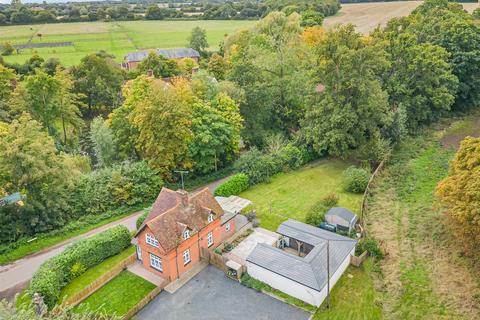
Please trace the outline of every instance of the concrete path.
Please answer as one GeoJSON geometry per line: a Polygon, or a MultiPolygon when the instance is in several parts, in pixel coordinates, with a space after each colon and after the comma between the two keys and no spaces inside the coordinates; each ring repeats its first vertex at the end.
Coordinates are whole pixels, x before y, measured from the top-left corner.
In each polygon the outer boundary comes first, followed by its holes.
{"type": "Polygon", "coordinates": [[[163,289],[171,294],[172,294],[182,287],[191,279],[199,273],[208,266],[208,262],[207,262],[203,260],[199,262],[195,264],[195,266],[180,276],[180,278],[168,284],[168,285],[163,289]]]}
{"type": "Polygon", "coordinates": [[[9,298],[27,286],[33,274],[39,267],[42,263],[51,257],[56,255],[63,251],[68,245],[80,239],[87,238],[118,225],[124,225],[131,231],[136,230],[136,219],[142,214],[142,210],[119,220],[115,221],[83,234],[69,239],[51,247],[30,255],[6,265],[0,266],[0,298],[9,298]]]}
{"type": "MultiPolygon", "coordinates": [[[[20,291],[27,286],[32,276],[42,263],[51,257],[56,255],[63,251],[68,245],[80,239],[90,237],[108,229],[121,224],[126,226],[131,231],[136,230],[136,220],[143,213],[140,211],[129,216],[113,222],[78,236],[71,238],[53,246],[40,251],[15,261],[6,265],[0,266],[0,298],[12,298],[14,294],[20,291]]],[[[213,193],[216,188],[219,185],[229,177],[226,177],[218,180],[206,185],[211,191],[213,193]]],[[[198,190],[204,189],[204,187],[197,189],[198,190]]]]}
{"type": "Polygon", "coordinates": [[[154,284],[157,286],[160,286],[167,281],[167,280],[151,272],[145,268],[139,260],[137,260],[132,264],[130,264],[127,268],[128,271],[154,284]]]}

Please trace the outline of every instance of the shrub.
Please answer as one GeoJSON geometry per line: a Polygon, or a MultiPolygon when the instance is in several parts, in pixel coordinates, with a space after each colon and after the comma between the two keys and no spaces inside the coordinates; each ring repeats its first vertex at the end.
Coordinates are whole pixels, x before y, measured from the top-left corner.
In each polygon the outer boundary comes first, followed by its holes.
{"type": "Polygon", "coordinates": [[[242,173],[240,173],[233,176],[225,182],[218,187],[215,191],[215,196],[220,196],[227,197],[233,195],[237,195],[249,188],[249,179],[247,175],[242,173]]]}
{"type": "Polygon", "coordinates": [[[29,293],[32,295],[36,292],[40,293],[44,298],[45,303],[49,308],[53,307],[58,300],[62,289],[72,280],[86,270],[100,263],[111,256],[118,254],[130,245],[130,235],[128,229],[124,226],[117,226],[92,237],[81,240],[68,247],[60,254],[51,258],[42,264],[32,277],[29,293]]]}
{"type": "Polygon", "coordinates": [[[263,282],[252,277],[247,273],[244,273],[241,278],[241,284],[242,284],[259,292],[260,292],[264,289],[268,291],[272,288],[271,287],[263,282]]]}
{"type": "Polygon", "coordinates": [[[279,152],[279,158],[281,161],[283,168],[283,170],[288,169],[292,170],[297,169],[305,163],[303,153],[300,149],[295,146],[291,144],[288,144],[282,148],[279,152]]]}
{"type": "Polygon", "coordinates": [[[321,199],[321,202],[325,207],[329,209],[336,206],[338,204],[339,200],[339,198],[337,194],[335,193],[330,193],[321,199]]]}
{"type": "Polygon", "coordinates": [[[368,252],[370,256],[374,257],[376,259],[380,260],[384,258],[384,254],[377,241],[373,238],[366,238],[359,241],[356,247],[356,254],[359,255],[366,251],[368,252]]]}
{"type": "Polygon", "coordinates": [[[343,172],[344,182],[344,189],[347,191],[357,193],[363,193],[367,187],[370,177],[370,173],[366,170],[362,168],[359,168],[352,166],[348,168],[343,172]]]}
{"type": "Polygon", "coordinates": [[[326,213],[330,208],[324,205],[323,200],[320,200],[312,206],[309,210],[306,215],[306,223],[317,227],[321,224],[320,223],[324,221],[324,217],[326,213]]]}

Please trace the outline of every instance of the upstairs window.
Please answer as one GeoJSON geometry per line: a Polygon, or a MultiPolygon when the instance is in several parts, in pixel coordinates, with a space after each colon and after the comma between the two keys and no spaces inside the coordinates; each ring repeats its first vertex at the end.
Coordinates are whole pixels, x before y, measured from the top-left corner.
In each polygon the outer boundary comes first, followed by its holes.
{"type": "Polygon", "coordinates": [[[207,239],[207,243],[208,247],[212,246],[214,242],[213,238],[213,234],[211,231],[209,234],[208,232],[207,239]]]}
{"type": "Polygon", "coordinates": [[[159,247],[159,243],[152,235],[148,234],[146,234],[146,243],[153,246],[158,248],[159,247]]]}
{"type": "Polygon", "coordinates": [[[189,230],[185,230],[183,234],[183,239],[186,240],[190,237],[190,235],[189,230]]]}
{"type": "Polygon", "coordinates": [[[209,214],[208,219],[208,223],[210,223],[214,221],[214,215],[213,214],[209,214]]]}

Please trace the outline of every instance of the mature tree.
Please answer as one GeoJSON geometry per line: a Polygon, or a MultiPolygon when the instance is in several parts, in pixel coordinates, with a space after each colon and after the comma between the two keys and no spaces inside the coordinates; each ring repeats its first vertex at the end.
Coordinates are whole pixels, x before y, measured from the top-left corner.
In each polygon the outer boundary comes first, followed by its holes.
{"type": "Polygon", "coordinates": [[[193,29],[192,29],[191,33],[188,40],[189,40],[189,47],[190,47],[196,50],[201,54],[205,54],[205,50],[209,47],[207,40],[206,30],[201,28],[197,26],[193,29]]]}
{"type": "Polygon", "coordinates": [[[136,148],[149,165],[157,169],[165,176],[170,176],[172,168],[179,167],[190,167],[190,163],[185,156],[189,143],[192,138],[191,123],[191,111],[190,104],[192,101],[192,93],[187,84],[182,80],[174,81],[173,85],[168,86],[162,81],[156,80],[149,83],[152,87],[145,96],[136,102],[130,118],[131,124],[138,132],[138,137],[136,140],[136,148]]]}
{"type": "Polygon", "coordinates": [[[181,74],[184,75],[188,76],[192,75],[193,70],[198,67],[198,65],[194,59],[187,57],[177,61],[177,64],[181,74]]]}
{"type": "Polygon", "coordinates": [[[148,20],[160,20],[164,19],[164,15],[162,10],[159,8],[157,4],[153,4],[149,6],[148,7],[146,11],[145,18],[148,20]]]}
{"type": "Polygon", "coordinates": [[[448,176],[438,184],[436,194],[440,203],[447,211],[447,216],[450,222],[449,225],[453,230],[468,254],[473,255],[477,258],[480,258],[478,251],[480,243],[480,138],[467,137],[462,141],[461,145],[454,158],[450,163],[448,176]]]}
{"type": "Polygon", "coordinates": [[[116,158],[116,144],[113,133],[111,128],[106,125],[102,117],[100,115],[94,119],[90,125],[90,138],[93,144],[98,167],[106,167],[111,166],[114,162],[116,158]]]}
{"type": "Polygon", "coordinates": [[[19,118],[12,121],[4,132],[0,134],[0,147],[2,151],[0,155],[0,183],[7,193],[11,193],[20,191],[28,196],[18,216],[12,217],[10,227],[18,221],[22,221],[21,229],[14,231],[19,233],[44,231],[56,226],[62,225],[66,220],[65,214],[69,212],[69,206],[66,200],[65,187],[71,180],[61,158],[57,155],[53,140],[42,127],[39,122],[32,119],[29,114],[23,113],[19,118]]]}
{"type": "Polygon", "coordinates": [[[9,101],[10,101],[17,78],[15,72],[11,69],[7,68],[0,64],[0,121],[6,121],[10,120],[10,105],[9,101]]]}
{"type": "Polygon", "coordinates": [[[233,156],[238,153],[240,138],[240,132],[242,128],[242,121],[238,107],[232,99],[221,92],[211,103],[198,100],[193,104],[192,129],[195,137],[189,147],[189,155],[194,162],[195,169],[203,173],[217,171],[219,166],[223,165],[227,162],[233,160],[233,156]]]}
{"type": "Polygon", "coordinates": [[[81,60],[80,64],[71,70],[75,80],[74,87],[75,92],[83,95],[82,100],[88,108],[88,116],[93,117],[95,112],[110,111],[119,106],[121,101],[121,88],[123,81],[123,75],[121,70],[111,58],[102,53],[97,54],[92,54],[85,57],[81,60]]]}
{"type": "Polygon", "coordinates": [[[298,130],[300,120],[303,116],[305,104],[309,96],[313,91],[313,86],[311,82],[310,65],[311,58],[309,52],[301,38],[300,18],[298,14],[293,14],[287,17],[283,12],[274,12],[258,22],[250,31],[240,31],[226,39],[225,51],[231,67],[228,72],[227,79],[236,82],[245,92],[245,101],[241,106],[241,113],[245,120],[245,129],[244,136],[249,143],[261,144],[264,137],[269,130],[289,132],[298,130]]]}
{"type": "Polygon", "coordinates": [[[224,80],[227,71],[228,65],[225,59],[220,55],[216,53],[214,53],[210,58],[208,65],[208,71],[218,80],[224,80]]]}
{"type": "Polygon", "coordinates": [[[473,22],[471,15],[465,12],[460,4],[450,3],[446,0],[427,0],[415,10],[410,17],[403,20],[403,28],[404,32],[411,33],[415,35],[418,41],[422,43],[427,42],[444,47],[450,54],[450,61],[453,67],[453,74],[459,79],[459,85],[454,107],[458,110],[465,110],[465,109],[478,106],[480,102],[480,62],[480,27],[473,22]]]}
{"type": "Polygon", "coordinates": [[[326,152],[337,155],[345,155],[348,150],[356,148],[380,136],[381,129],[387,126],[393,121],[388,104],[388,95],[382,88],[377,73],[385,68],[386,60],[382,52],[371,46],[365,46],[362,42],[360,34],[356,33],[352,25],[346,25],[334,29],[328,32],[325,41],[320,43],[317,49],[319,57],[319,64],[317,68],[317,75],[321,89],[314,101],[308,106],[303,128],[307,138],[314,146],[317,152],[326,152]]]}
{"type": "Polygon", "coordinates": [[[177,63],[173,59],[168,59],[160,55],[153,51],[150,51],[147,57],[138,65],[137,69],[145,74],[152,70],[154,76],[158,78],[175,76],[180,74],[180,70],[177,63]]]}
{"type": "Polygon", "coordinates": [[[379,47],[383,47],[387,52],[391,67],[387,69],[383,77],[386,90],[389,94],[390,103],[394,111],[401,109],[406,111],[406,124],[409,129],[414,130],[420,125],[438,119],[445,111],[449,111],[454,101],[459,80],[452,73],[452,68],[448,60],[449,55],[442,47],[428,43],[417,44],[415,36],[408,34],[398,34],[394,32],[379,32],[375,35],[377,39],[383,39],[384,43],[379,43],[379,47]]]}

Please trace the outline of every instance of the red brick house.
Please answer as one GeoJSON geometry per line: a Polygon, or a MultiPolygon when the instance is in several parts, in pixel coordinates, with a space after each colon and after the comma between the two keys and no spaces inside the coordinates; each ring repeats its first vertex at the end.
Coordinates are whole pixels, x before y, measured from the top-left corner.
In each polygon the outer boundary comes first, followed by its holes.
{"type": "Polygon", "coordinates": [[[136,234],[132,242],[137,246],[137,259],[141,260],[144,267],[158,275],[171,281],[176,279],[199,261],[202,248],[211,250],[218,246],[235,231],[235,218],[222,222],[223,210],[207,187],[190,197],[185,190],[174,191],[163,187],[150,212],[136,234]]]}

